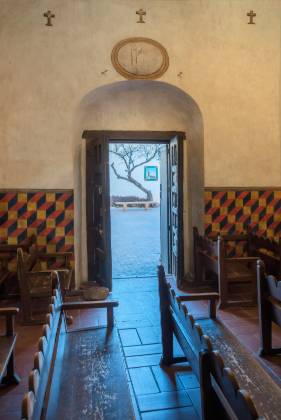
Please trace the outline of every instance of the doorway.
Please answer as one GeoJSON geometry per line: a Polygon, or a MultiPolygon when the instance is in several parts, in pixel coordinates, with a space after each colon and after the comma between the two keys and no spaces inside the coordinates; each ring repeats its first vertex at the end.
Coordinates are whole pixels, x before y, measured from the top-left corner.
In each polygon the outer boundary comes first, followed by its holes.
{"type": "Polygon", "coordinates": [[[161,181],[160,154],[160,147],[166,147],[166,145],[140,143],[136,142],[126,143],[109,142],[110,197],[112,272],[113,283],[120,279],[156,277],[156,268],[160,260],[160,185],[161,181]]]}
{"type": "Polygon", "coordinates": [[[175,276],[179,285],[183,276],[183,148],[184,132],[145,132],[84,131],[83,136],[86,141],[86,199],[88,274],[88,278],[112,290],[112,259],[111,236],[110,195],[109,148],[109,144],[124,144],[128,143],[149,144],[158,144],[160,149],[161,185],[160,214],[161,260],[167,272],[175,276]]]}

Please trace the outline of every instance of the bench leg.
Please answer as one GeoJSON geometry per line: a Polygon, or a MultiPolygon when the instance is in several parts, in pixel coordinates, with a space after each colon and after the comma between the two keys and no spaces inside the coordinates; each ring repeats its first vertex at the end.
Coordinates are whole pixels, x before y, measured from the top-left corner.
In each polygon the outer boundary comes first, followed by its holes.
{"type": "Polygon", "coordinates": [[[261,325],[260,326],[260,348],[259,353],[260,357],[272,354],[272,323],[270,318],[265,315],[264,315],[262,319],[260,321],[261,325]]]}
{"type": "Polygon", "coordinates": [[[18,375],[15,373],[14,360],[14,350],[11,354],[7,367],[7,371],[6,376],[3,377],[1,383],[7,385],[16,385],[20,383],[20,379],[18,375]]]}
{"type": "Polygon", "coordinates": [[[168,309],[167,309],[161,313],[161,322],[162,344],[162,356],[160,364],[167,366],[173,364],[173,331],[171,323],[171,318],[168,309]]]}
{"type": "Polygon", "coordinates": [[[214,299],[210,299],[208,303],[209,318],[210,317],[212,319],[216,319],[216,300],[214,299]]]}
{"type": "Polygon", "coordinates": [[[107,323],[108,327],[113,327],[114,325],[113,307],[108,307],[107,310],[107,323]]]}

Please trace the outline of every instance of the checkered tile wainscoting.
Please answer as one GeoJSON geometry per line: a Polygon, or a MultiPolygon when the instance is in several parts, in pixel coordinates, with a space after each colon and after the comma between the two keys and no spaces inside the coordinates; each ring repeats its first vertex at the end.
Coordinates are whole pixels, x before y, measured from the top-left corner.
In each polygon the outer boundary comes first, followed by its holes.
{"type": "Polygon", "coordinates": [[[48,252],[69,251],[74,251],[74,221],[73,198],[73,191],[57,192],[59,191],[44,191],[36,192],[32,191],[18,192],[0,192],[0,241],[6,241],[10,244],[18,244],[28,237],[34,234],[37,238],[37,245],[48,252]]]}
{"type": "Polygon", "coordinates": [[[221,232],[225,233],[244,232],[248,225],[258,233],[263,234],[269,237],[276,237],[281,235],[281,190],[238,190],[213,190],[205,189],[205,232],[208,236],[213,232],[221,232]]]}
{"type": "MultiPolygon", "coordinates": [[[[0,242],[6,241],[10,244],[17,244],[33,234],[36,235],[38,245],[48,252],[65,251],[74,251],[74,226],[73,191],[44,191],[36,192],[27,190],[19,192],[10,191],[0,192],[0,242]]],[[[218,190],[205,189],[205,233],[209,235],[220,232],[226,233],[244,232],[248,225],[258,232],[269,237],[281,235],[281,190],[218,190]]]]}

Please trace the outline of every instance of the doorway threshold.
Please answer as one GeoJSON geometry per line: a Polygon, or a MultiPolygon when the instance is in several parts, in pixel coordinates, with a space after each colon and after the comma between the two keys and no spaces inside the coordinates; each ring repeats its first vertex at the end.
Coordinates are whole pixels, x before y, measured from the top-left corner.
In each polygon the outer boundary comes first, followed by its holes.
{"type": "Polygon", "coordinates": [[[142,275],[137,275],[123,276],[113,277],[112,280],[117,280],[121,279],[121,280],[125,279],[129,279],[134,278],[132,279],[139,278],[155,278],[158,276],[155,274],[156,275],[152,274],[148,274],[150,273],[142,275]]]}

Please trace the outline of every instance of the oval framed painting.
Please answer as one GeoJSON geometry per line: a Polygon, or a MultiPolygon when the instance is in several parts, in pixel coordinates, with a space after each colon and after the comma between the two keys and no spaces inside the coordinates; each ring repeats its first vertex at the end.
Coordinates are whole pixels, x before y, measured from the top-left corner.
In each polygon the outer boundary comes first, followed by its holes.
{"type": "Polygon", "coordinates": [[[136,37],[126,39],[119,42],[113,48],[111,56],[112,63],[117,72],[127,79],[155,79],[160,77],[165,73],[169,66],[169,58],[166,49],[158,42],[148,38],[136,37]]]}

